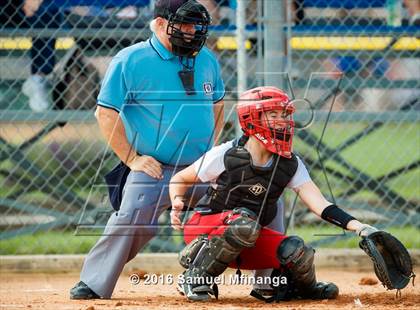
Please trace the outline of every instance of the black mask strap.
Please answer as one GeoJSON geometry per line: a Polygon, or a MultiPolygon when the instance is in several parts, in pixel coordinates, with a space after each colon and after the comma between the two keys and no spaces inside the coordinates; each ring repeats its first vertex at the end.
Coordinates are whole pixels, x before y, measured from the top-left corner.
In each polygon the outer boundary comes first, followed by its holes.
{"type": "Polygon", "coordinates": [[[182,82],[184,89],[185,90],[187,95],[195,95],[196,93],[194,86],[194,72],[195,58],[180,57],[180,61],[183,67],[182,71],[177,72],[182,82]]]}

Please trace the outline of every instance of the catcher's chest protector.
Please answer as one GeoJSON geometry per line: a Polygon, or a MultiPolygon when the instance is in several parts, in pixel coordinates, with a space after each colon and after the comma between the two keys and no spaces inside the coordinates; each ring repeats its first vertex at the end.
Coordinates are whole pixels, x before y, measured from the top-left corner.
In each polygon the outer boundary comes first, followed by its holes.
{"type": "Polygon", "coordinates": [[[283,191],[294,175],[298,166],[298,162],[294,153],[290,159],[275,155],[271,166],[267,167],[258,167],[253,165],[251,155],[246,149],[241,146],[234,146],[224,154],[224,162],[226,169],[217,180],[217,189],[213,190],[202,199],[199,204],[208,206],[215,212],[220,212],[240,207],[245,207],[259,214],[261,207],[266,196],[267,198],[260,220],[260,225],[266,225],[271,222],[276,215],[277,210],[276,203],[283,191]]]}

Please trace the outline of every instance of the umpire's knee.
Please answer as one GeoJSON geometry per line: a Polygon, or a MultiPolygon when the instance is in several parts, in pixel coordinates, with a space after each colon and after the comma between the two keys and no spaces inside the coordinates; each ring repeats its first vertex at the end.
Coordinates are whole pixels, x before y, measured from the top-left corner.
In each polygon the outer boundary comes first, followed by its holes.
{"type": "Polygon", "coordinates": [[[155,206],[151,205],[139,205],[134,202],[126,202],[117,214],[114,223],[115,228],[122,234],[126,233],[128,234],[139,235],[152,236],[156,235],[158,231],[157,217],[155,214],[155,206]]]}

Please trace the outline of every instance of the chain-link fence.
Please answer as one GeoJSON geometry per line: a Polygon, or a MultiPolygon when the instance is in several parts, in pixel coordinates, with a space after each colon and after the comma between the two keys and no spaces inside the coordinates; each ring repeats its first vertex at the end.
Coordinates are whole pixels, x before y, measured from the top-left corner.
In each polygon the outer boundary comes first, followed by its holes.
{"type": "MultiPolygon", "coordinates": [[[[235,117],[232,113],[238,90],[268,83],[271,63],[278,62],[281,66],[281,84],[297,101],[300,111],[297,116],[300,126],[296,133],[295,150],[304,160],[314,180],[329,199],[349,209],[356,217],[380,227],[400,230],[416,239],[409,246],[420,247],[418,236],[420,219],[419,210],[420,127],[419,123],[420,29],[416,1],[366,0],[268,0],[264,1],[226,0],[202,0],[213,17],[213,26],[207,45],[218,55],[226,87],[225,108],[226,120],[223,141],[235,137],[235,117]],[[273,25],[271,18],[280,23],[277,29],[281,48],[272,54],[271,38],[265,30],[273,25]],[[246,21],[244,50],[238,49],[235,29],[236,19],[246,21]],[[267,12],[267,1],[277,1],[278,12],[267,12]],[[239,82],[240,71],[246,79],[239,82]]],[[[1,254],[86,252],[98,236],[74,236],[81,215],[94,218],[96,224],[103,225],[112,211],[105,191],[91,191],[93,185],[102,183],[103,177],[118,161],[101,136],[93,114],[100,82],[111,59],[121,48],[147,39],[151,33],[148,26],[153,10],[153,0],[113,1],[85,0],[35,1],[6,1],[0,8],[0,204],[1,254]]],[[[310,236],[317,233],[327,235],[315,238],[319,244],[328,244],[337,239],[346,239],[338,228],[326,228],[297,201],[293,193],[285,193],[285,219],[288,232],[308,233],[301,228],[314,223],[310,236]]],[[[171,236],[171,229],[163,224],[162,233],[151,241],[146,251],[175,251],[181,247],[180,236],[171,236]]],[[[159,219],[162,224],[168,223],[168,213],[159,219]]]]}

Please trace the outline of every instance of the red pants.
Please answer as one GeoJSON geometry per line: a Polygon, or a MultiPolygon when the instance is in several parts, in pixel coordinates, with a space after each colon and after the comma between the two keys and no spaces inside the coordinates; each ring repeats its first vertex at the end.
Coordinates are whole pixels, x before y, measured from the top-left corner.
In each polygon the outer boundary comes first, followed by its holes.
{"type": "MultiPolygon", "coordinates": [[[[280,266],[276,253],[279,244],[288,237],[276,231],[264,227],[261,230],[258,238],[254,247],[250,248],[245,248],[241,253],[239,257],[240,267],[238,268],[254,270],[252,269],[279,268],[280,266]]],[[[197,237],[202,234],[208,234],[210,239],[214,236],[221,236],[229,225],[226,225],[226,220],[233,211],[226,211],[226,212],[208,215],[202,215],[196,211],[194,214],[184,227],[184,241],[188,244],[197,237]]],[[[237,268],[237,261],[230,263],[229,267],[233,268],[237,268]]],[[[229,218],[232,219],[240,215],[235,215],[229,218]]]]}

